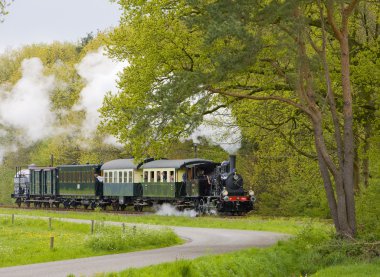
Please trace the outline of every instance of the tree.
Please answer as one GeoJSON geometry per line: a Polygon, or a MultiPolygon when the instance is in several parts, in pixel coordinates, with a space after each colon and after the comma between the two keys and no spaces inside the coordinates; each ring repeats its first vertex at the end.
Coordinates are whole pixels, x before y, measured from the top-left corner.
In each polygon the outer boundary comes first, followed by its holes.
{"type": "Polygon", "coordinates": [[[354,190],[354,166],[355,154],[353,108],[351,81],[349,42],[352,35],[349,28],[359,1],[263,1],[245,0],[237,2],[229,0],[209,1],[155,1],[146,2],[136,1],[118,1],[125,11],[119,27],[111,34],[108,48],[111,56],[124,60],[128,60],[130,64],[120,77],[120,95],[108,95],[102,110],[105,127],[132,148],[133,152],[147,155],[158,152],[179,136],[186,136],[201,122],[204,115],[224,107],[234,105],[245,99],[266,103],[274,102],[277,109],[282,109],[280,103],[289,106],[283,115],[300,112],[302,117],[307,120],[313,135],[315,153],[323,181],[330,210],[337,232],[346,237],[353,237],[356,233],[354,190]]]}
{"type": "Polygon", "coordinates": [[[10,4],[10,1],[6,0],[0,0],[0,22],[3,22],[4,20],[4,16],[8,14],[7,8],[10,4]]]}

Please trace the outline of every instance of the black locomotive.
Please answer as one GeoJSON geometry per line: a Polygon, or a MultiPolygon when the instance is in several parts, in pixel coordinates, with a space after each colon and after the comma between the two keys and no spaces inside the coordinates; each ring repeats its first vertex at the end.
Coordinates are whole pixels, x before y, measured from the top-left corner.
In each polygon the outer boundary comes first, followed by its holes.
{"type": "Polygon", "coordinates": [[[253,191],[246,192],[243,187],[243,177],[235,171],[235,156],[230,156],[230,160],[220,164],[212,161],[201,159],[193,159],[175,160],[161,159],[157,160],[149,159],[137,165],[133,159],[121,159],[109,161],[104,164],[68,165],[53,167],[41,167],[31,166],[27,169],[17,169],[14,181],[14,192],[12,196],[20,207],[23,202],[27,206],[33,205],[37,207],[54,207],[75,208],[81,206],[87,209],[99,207],[106,209],[109,205],[115,210],[124,209],[128,206],[133,206],[136,211],[142,211],[144,207],[170,203],[180,210],[187,209],[195,209],[198,213],[203,213],[215,211],[221,213],[243,214],[252,210],[255,199],[253,191]]]}

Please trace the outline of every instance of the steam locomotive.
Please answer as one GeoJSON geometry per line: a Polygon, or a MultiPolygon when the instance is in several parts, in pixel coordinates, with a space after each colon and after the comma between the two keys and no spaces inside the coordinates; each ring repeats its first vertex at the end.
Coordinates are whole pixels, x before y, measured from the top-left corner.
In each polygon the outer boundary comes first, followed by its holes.
{"type": "Polygon", "coordinates": [[[142,163],[136,164],[134,159],[121,159],[109,161],[103,164],[67,165],[62,165],[55,167],[39,167],[32,165],[25,169],[17,168],[14,180],[14,192],[12,196],[18,206],[22,205],[40,207],[55,207],[74,208],[81,207],[94,209],[98,207],[105,209],[110,206],[115,210],[123,210],[128,206],[133,206],[136,211],[143,211],[144,207],[159,205],[169,202],[180,210],[187,209],[194,209],[201,214],[213,211],[240,215],[252,211],[255,199],[253,191],[245,191],[243,187],[243,178],[235,170],[236,156],[230,156],[230,160],[220,163],[198,158],[192,159],[175,160],[161,159],[157,160],[151,159],[146,160],[142,163]]]}

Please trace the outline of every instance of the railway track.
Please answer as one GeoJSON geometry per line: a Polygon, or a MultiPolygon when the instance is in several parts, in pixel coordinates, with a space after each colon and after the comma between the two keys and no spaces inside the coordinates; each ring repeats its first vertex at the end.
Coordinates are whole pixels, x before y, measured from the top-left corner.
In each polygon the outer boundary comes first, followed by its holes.
{"type": "Polygon", "coordinates": [[[155,213],[152,211],[148,211],[142,212],[131,210],[123,210],[125,211],[117,210],[119,211],[111,210],[96,209],[72,208],[67,208],[45,207],[36,207],[32,206],[28,207],[22,207],[24,206],[19,207],[16,205],[0,205],[0,208],[14,209],[25,210],[36,210],[49,211],[68,212],[73,211],[77,212],[90,213],[97,213],[101,212],[102,213],[124,215],[151,215],[155,213]]]}

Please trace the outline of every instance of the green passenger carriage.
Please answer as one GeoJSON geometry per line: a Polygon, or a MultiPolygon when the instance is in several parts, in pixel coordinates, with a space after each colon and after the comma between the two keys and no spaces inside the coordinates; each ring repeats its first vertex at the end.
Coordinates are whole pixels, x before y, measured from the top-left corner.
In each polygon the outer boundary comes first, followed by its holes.
{"type": "Polygon", "coordinates": [[[57,168],[53,167],[36,167],[32,166],[34,167],[30,167],[30,196],[35,199],[37,199],[40,201],[28,201],[27,205],[30,205],[30,202],[34,202],[36,206],[44,203],[48,203],[48,200],[54,199],[58,192],[57,168]]]}
{"type": "Polygon", "coordinates": [[[138,169],[141,164],[137,165],[135,164],[133,159],[118,159],[107,162],[102,165],[101,169],[103,177],[104,201],[110,202],[117,210],[120,204],[121,208],[125,208],[125,206],[132,203],[134,198],[142,196],[141,177],[141,172],[138,171],[138,169]]]}
{"type": "Polygon", "coordinates": [[[59,194],[61,201],[66,207],[70,206],[74,206],[81,204],[88,207],[92,203],[86,202],[86,199],[98,199],[102,197],[103,193],[102,183],[97,178],[100,174],[100,169],[101,165],[97,164],[88,164],[84,165],[66,165],[58,166],[59,194]]]}
{"type": "MultiPolygon", "coordinates": [[[[202,195],[204,190],[203,185],[199,180],[197,173],[202,171],[206,175],[207,171],[212,172],[217,164],[211,161],[200,159],[186,159],[182,160],[155,160],[142,165],[143,173],[143,178],[142,185],[144,197],[149,197],[159,199],[171,199],[187,197],[197,197],[202,195]]],[[[206,180],[208,178],[204,174],[202,179],[206,180]]]]}

